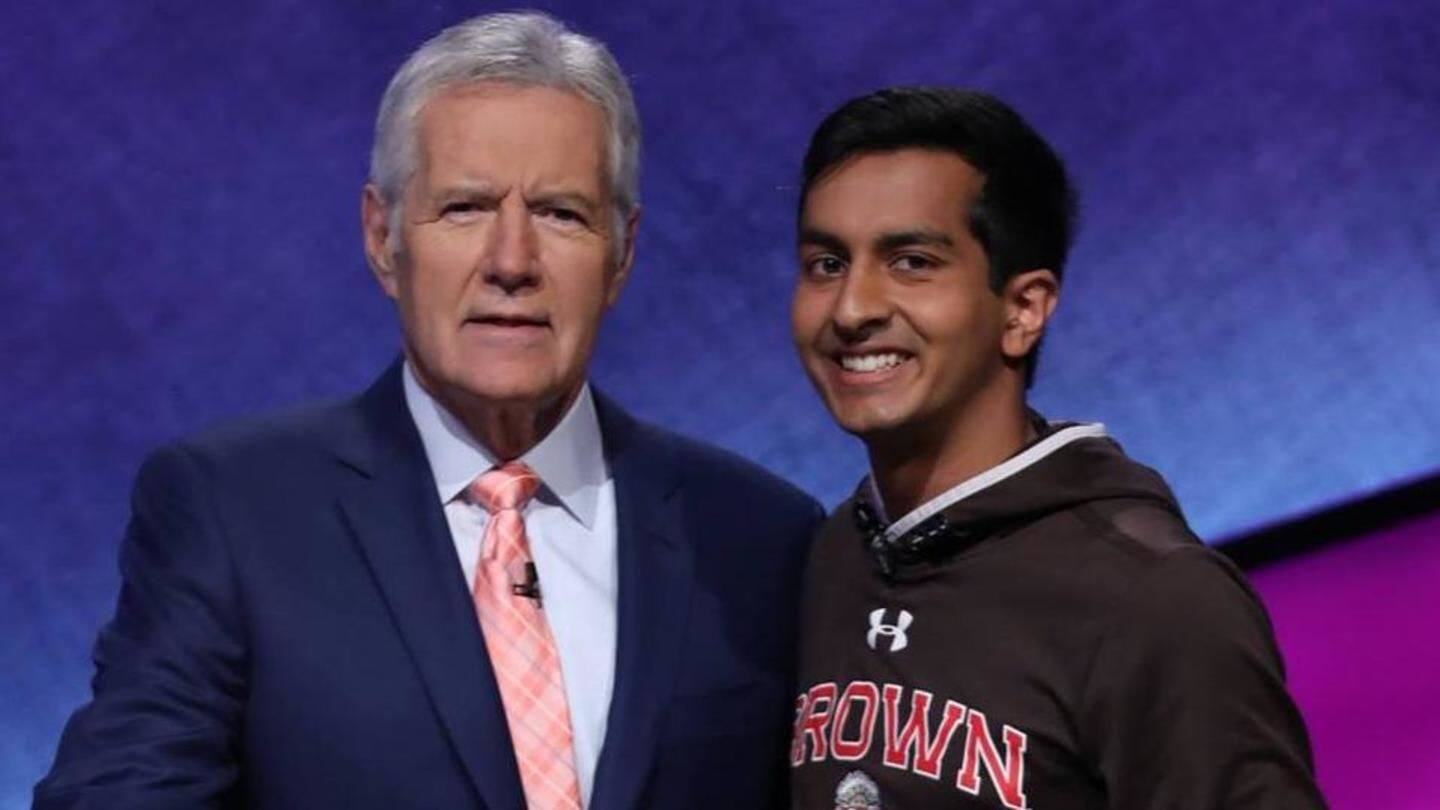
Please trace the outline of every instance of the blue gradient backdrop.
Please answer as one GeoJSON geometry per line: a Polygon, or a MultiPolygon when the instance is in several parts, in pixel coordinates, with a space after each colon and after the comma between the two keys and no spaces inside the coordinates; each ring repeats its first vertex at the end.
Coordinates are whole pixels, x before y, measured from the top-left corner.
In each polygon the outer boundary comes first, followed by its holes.
{"type": "MultiPolygon", "coordinates": [[[[746,453],[834,504],[865,467],[858,445],[830,425],[792,358],[786,324],[797,164],[811,127],[846,97],[892,83],[956,83],[988,89],[1014,102],[1067,158],[1083,192],[1084,224],[1033,399],[1049,415],[1100,421],[1172,481],[1198,530],[1213,540],[1434,471],[1440,450],[1440,14],[1428,0],[1139,2],[738,3],[540,3],[609,44],[633,80],[646,130],[644,214],[635,279],[607,324],[593,374],[603,388],[644,416],[746,453]]],[[[261,3],[17,2],[0,20],[0,351],[0,415],[0,805],[21,805],[48,762],[63,719],[86,695],[89,647],[116,594],[115,555],[131,476],[148,447],[221,419],[363,387],[396,352],[396,326],[363,263],[356,216],[374,109],[389,74],[421,39],[484,6],[458,3],[265,2],[261,3]]]]}

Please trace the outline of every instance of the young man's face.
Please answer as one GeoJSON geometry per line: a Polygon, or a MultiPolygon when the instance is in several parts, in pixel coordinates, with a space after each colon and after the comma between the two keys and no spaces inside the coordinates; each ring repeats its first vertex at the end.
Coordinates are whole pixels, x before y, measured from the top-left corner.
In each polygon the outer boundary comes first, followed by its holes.
{"type": "Polygon", "coordinates": [[[918,148],[850,157],[812,186],[803,202],[799,243],[800,273],[792,305],[792,334],[804,366],[832,414],[844,429],[863,438],[889,433],[946,431],[978,397],[1002,383],[1006,365],[1001,343],[1007,314],[1002,298],[988,287],[988,258],[968,227],[967,217],[985,178],[955,154],[918,148]]]}

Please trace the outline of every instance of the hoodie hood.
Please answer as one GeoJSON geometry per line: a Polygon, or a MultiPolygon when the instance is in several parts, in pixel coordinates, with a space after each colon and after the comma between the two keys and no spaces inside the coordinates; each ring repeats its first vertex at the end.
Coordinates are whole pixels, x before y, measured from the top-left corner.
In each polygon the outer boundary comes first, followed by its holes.
{"type": "Polygon", "coordinates": [[[877,552],[882,545],[900,549],[944,543],[959,546],[949,550],[956,553],[1000,533],[1006,533],[1056,512],[1108,500],[1143,500],[1181,517],[1175,497],[1159,473],[1130,459],[1099,423],[1049,423],[1033,414],[1039,436],[1007,460],[955,486],[887,525],[873,479],[865,478],[851,502],[842,508],[877,552]],[[955,540],[935,540],[938,532],[955,540]]]}

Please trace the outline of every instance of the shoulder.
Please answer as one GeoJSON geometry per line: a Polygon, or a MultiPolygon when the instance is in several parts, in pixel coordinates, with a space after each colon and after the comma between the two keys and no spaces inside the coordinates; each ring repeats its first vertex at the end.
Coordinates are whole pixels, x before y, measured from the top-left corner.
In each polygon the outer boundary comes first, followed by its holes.
{"type": "Polygon", "coordinates": [[[743,505],[738,511],[781,513],[794,515],[812,524],[818,523],[824,512],[817,501],[798,487],[758,464],[735,453],[638,419],[602,396],[597,397],[607,448],[625,456],[633,453],[671,467],[689,497],[722,501],[730,506],[743,505]]]}
{"type": "Polygon", "coordinates": [[[1192,531],[1178,512],[1162,502],[1144,499],[1118,499],[1087,504],[1076,511],[1076,516],[1087,528],[1083,552],[1098,563],[1097,570],[1109,570],[1124,596],[1119,602],[1133,610],[1141,610],[1139,603],[1150,602],[1141,611],[1157,618],[1164,615],[1166,606],[1203,598],[1210,600],[1258,602],[1241,573],[1227,558],[1205,544],[1192,531]]]}
{"type": "Polygon", "coordinates": [[[360,429],[354,402],[325,402],[309,404],[221,423],[160,446],[147,456],[141,467],[139,478],[141,484],[160,478],[194,476],[247,486],[255,486],[285,478],[288,472],[300,473],[331,461],[337,437],[360,429]]]}
{"type": "MultiPolygon", "coordinates": [[[[676,527],[683,532],[697,556],[697,565],[711,576],[746,576],[752,588],[788,587],[798,579],[805,553],[825,513],[819,503],[801,489],[737,454],[628,417],[619,431],[606,432],[607,445],[614,439],[619,446],[612,468],[618,488],[625,487],[626,476],[648,480],[647,492],[679,510],[673,513],[676,527]],[[768,572],[757,578],[756,571],[768,572]]],[[[606,426],[613,428],[617,419],[612,412],[606,426]]]]}
{"type": "Polygon", "coordinates": [[[1094,607],[1123,605],[1134,599],[1135,589],[1154,575],[1167,559],[1176,554],[1188,559],[1191,554],[1207,555],[1212,552],[1192,533],[1181,516],[1165,503],[1141,498],[1127,498],[1088,502],[1052,513],[1019,529],[1001,545],[1013,545],[1025,552],[998,556],[1014,566],[1027,567],[1038,562],[1044,563],[1034,574],[1050,585],[1072,593],[1094,607]]]}
{"type": "Polygon", "coordinates": [[[1124,498],[1094,502],[1050,516],[1026,533],[1027,553],[1011,558],[1017,566],[1044,560],[1044,568],[1030,572],[1051,589],[1071,594],[1077,603],[1088,606],[1097,631],[1112,638],[1136,640],[1147,637],[1165,648],[1182,642],[1197,651],[1212,637],[1239,632],[1258,641],[1269,635],[1269,622],[1260,601],[1240,571],[1229,559],[1198,539],[1175,508],[1158,500],[1124,498]]]}
{"type": "Polygon", "coordinates": [[[1137,583],[1127,607],[1130,617],[1126,623],[1136,630],[1173,641],[1172,631],[1179,626],[1185,628],[1186,642],[1193,647],[1203,647],[1206,640],[1225,643],[1242,636],[1269,647],[1272,630],[1261,600],[1235,565],[1220,553],[1201,544],[1177,548],[1155,557],[1137,583]]]}
{"type": "Polygon", "coordinates": [[[674,494],[680,518],[697,552],[705,559],[725,565],[763,555],[779,555],[785,569],[798,568],[825,513],[816,500],[792,484],[739,455],[649,424],[631,422],[626,428],[626,460],[612,468],[618,483],[627,475],[643,475],[657,484],[669,480],[663,489],[674,494]]]}
{"type": "MultiPolygon", "coordinates": [[[[1074,510],[1075,517],[1085,524],[1093,541],[1108,547],[1109,552],[1130,558],[1138,564],[1145,565],[1179,551],[1204,547],[1203,543],[1191,530],[1176,509],[1159,501],[1142,498],[1122,498],[1088,503],[1074,510]]],[[[1097,549],[1094,553],[1106,553],[1097,549]]]]}
{"type": "Polygon", "coordinates": [[[740,499],[740,503],[764,503],[779,508],[820,515],[820,506],[815,499],[796,486],[758,464],[735,453],[673,433],[665,432],[675,458],[683,466],[685,479],[688,485],[740,499]]]}
{"type": "Polygon", "coordinates": [[[355,404],[351,399],[308,403],[220,423],[193,434],[180,443],[205,452],[223,452],[284,449],[312,445],[341,430],[355,418],[355,404]]]}
{"type": "Polygon", "coordinates": [[[1100,670],[1161,674],[1172,683],[1198,689],[1228,681],[1255,680],[1278,683],[1284,679],[1279,651],[1267,610],[1240,570],[1220,553],[1198,542],[1149,554],[1122,579],[1115,582],[1096,666],[1100,670]]]}

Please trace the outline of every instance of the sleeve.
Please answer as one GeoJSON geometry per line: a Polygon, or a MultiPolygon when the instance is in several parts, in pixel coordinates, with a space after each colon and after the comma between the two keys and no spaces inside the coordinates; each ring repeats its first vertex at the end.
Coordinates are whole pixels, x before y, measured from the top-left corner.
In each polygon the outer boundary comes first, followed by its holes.
{"type": "Polygon", "coordinates": [[[196,808],[218,806],[236,783],[238,731],[245,699],[246,652],[233,567],[197,462],[182,449],[160,450],[143,465],[132,496],[132,518],[120,549],[121,591],[113,619],[101,630],[94,653],[93,699],[73,716],[65,728],[52,770],[35,788],[34,808],[196,808]]]}
{"type": "Polygon", "coordinates": [[[1089,673],[1079,716],[1080,731],[1101,773],[1115,810],[1226,808],[1236,810],[1324,808],[1324,803],[1314,781],[1310,749],[1303,722],[1285,687],[1281,660],[1266,613],[1237,570],[1226,560],[1202,545],[1175,551],[1153,563],[1101,641],[1089,673]]]}

